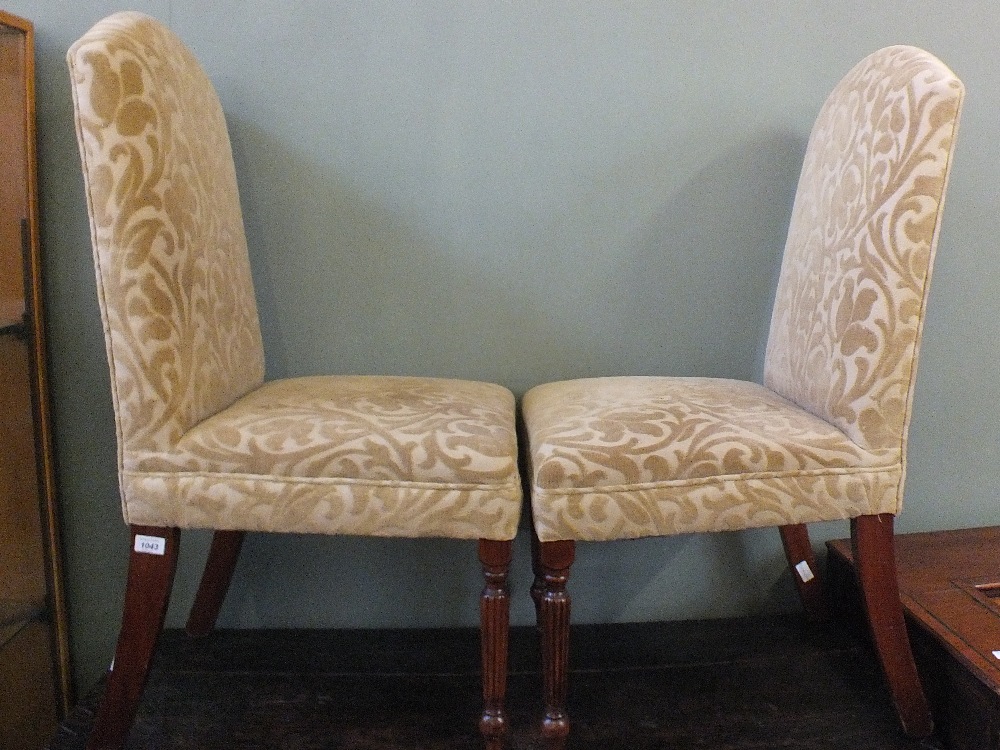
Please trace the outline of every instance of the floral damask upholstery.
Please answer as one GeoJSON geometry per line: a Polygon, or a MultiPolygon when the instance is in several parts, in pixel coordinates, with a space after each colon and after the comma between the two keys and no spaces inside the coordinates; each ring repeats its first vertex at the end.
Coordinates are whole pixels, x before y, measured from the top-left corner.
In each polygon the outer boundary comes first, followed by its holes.
{"type": "Polygon", "coordinates": [[[893,46],[874,53],[849,72],[827,99],[812,131],[794,204],[768,339],[763,386],[725,379],[646,377],[603,378],[546,384],[528,391],[522,403],[531,460],[533,523],[540,540],[604,540],[792,524],[898,512],[902,504],[907,434],[920,336],[963,91],[962,83],[935,57],[914,47],[893,46]]]}
{"type": "Polygon", "coordinates": [[[601,540],[778,525],[875,513],[894,502],[901,467],[855,445],[841,431],[761,386],[741,381],[706,378],[621,377],[551,383],[531,390],[524,399],[534,463],[535,525],[542,542],[556,539],[601,540]]]}
{"type": "Polygon", "coordinates": [[[215,91],[198,62],[174,34],[154,20],[137,13],[119,13],[97,24],[69,50],[78,137],[86,185],[99,297],[111,373],[123,510],[129,525],[397,536],[432,536],[509,540],[516,534],[521,501],[513,395],[499,385],[442,379],[363,376],[315,376],[264,383],[263,351],[235,173],[225,119],[215,91]]]}

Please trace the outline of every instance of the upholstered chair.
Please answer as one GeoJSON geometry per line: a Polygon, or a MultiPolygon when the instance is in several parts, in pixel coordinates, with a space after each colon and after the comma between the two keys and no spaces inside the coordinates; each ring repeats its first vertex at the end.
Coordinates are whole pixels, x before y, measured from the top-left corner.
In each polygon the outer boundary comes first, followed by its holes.
{"type": "Polygon", "coordinates": [[[112,668],[88,748],[122,748],[136,712],[166,608],[176,565],[180,528],[216,529],[187,630],[198,635],[212,630],[246,531],[401,537],[442,537],[476,540],[486,582],[481,599],[484,707],[479,726],[490,748],[502,746],[508,619],[507,574],[522,498],[517,462],[514,396],[493,384],[421,377],[315,376],[265,382],[262,345],[232,154],[222,109],[209,79],[185,44],[161,23],[138,13],[118,13],[96,24],[67,53],[91,230],[99,301],[110,367],[122,509],[132,537],[123,621],[112,668]]]}
{"type": "Polygon", "coordinates": [[[529,456],[536,576],[533,588],[542,635],[545,702],[543,730],[553,747],[561,747],[569,728],[566,708],[570,596],[565,588],[577,541],[605,541],[778,526],[807,613],[824,616],[819,576],[806,528],[809,522],[849,519],[859,582],[877,649],[901,723],[910,736],[927,736],[933,727],[907,639],[897,585],[893,544],[894,517],[901,511],[915,372],[929,283],[963,93],[961,81],[935,57],[914,47],[896,46],[877,51],[853,68],[826,99],[811,134],[795,199],[771,320],[762,384],[700,377],[612,377],[549,383],[530,390],[522,401],[529,456]]]}

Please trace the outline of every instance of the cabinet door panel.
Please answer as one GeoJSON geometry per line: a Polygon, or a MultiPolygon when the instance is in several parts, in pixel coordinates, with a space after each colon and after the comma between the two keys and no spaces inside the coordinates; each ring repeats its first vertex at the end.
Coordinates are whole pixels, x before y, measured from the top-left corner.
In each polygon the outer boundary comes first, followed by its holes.
{"type": "Polygon", "coordinates": [[[29,193],[27,183],[26,123],[27,119],[25,93],[25,34],[21,30],[0,24],[0,135],[0,174],[3,178],[0,182],[0,326],[20,322],[25,311],[25,299],[21,245],[21,221],[28,217],[29,193]]]}
{"type": "Polygon", "coordinates": [[[3,447],[3,458],[0,464],[0,569],[5,573],[0,579],[0,601],[31,605],[40,612],[45,608],[46,587],[42,519],[39,504],[39,490],[34,435],[29,358],[29,351],[23,342],[13,336],[0,336],[0,443],[3,447]]]}

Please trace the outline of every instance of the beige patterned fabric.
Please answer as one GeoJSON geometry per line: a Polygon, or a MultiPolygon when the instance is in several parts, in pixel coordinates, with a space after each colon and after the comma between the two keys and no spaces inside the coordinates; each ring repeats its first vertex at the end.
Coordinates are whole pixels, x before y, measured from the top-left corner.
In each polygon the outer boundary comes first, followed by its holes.
{"type": "Polygon", "coordinates": [[[98,24],[70,49],[68,56],[90,217],[98,287],[112,376],[120,443],[130,451],[169,450],[186,430],[261,384],[263,377],[262,347],[232,156],[224,116],[213,89],[197,62],[177,39],[151,19],[134,14],[118,14],[98,24]]]}
{"type": "Polygon", "coordinates": [[[512,393],[496,385],[443,379],[388,377],[310,377],[263,383],[263,352],[231,150],[222,109],[208,77],[180,40],[157,21],[138,13],[119,13],[97,24],[68,51],[78,136],[89,208],[99,299],[106,337],[118,437],[120,479],[125,520],[130,524],[270,531],[508,539],[516,534],[521,499],[512,393]]]}
{"type": "Polygon", "coordinates": [[[946,66],[927,52],[911,47],[897,46],[878,51],[854,68],[833,91],[821,111],[811,135],[795,201],[772,318],[764,375],[766,386],[839,427],[856,442],[871,449],[890,448],[902,459],[913,393],[917,353],[963,91],[962,84],[946,66]]]}
{"type": "Polygon", "coordinates": [[[900,511],[905,473],[906,436],[929,281],[964,90],[959,80],[935,57],[917,48],[896,46],[872,54],[848,73],[824,104],[811,135],[795,201],[773,313],[762,386],[730,380],[694,378],[608,378],[549,384],[528,391],[523,404],[531,465],[534,524],[541,540],[604,540],[802,523],[900,511]]]}
{"type": "Polygon", "coordinates": [[[696,378],[621,377],[551,383],[529,390],[523,404],[531,449],[534,523],[542,542],[558,539],[601,540],[754,527],[844,518],[891,508],[901,477],[900,465],[888,457],[863,450],[836,428],[756,384],[724,379],[696,378]]]}

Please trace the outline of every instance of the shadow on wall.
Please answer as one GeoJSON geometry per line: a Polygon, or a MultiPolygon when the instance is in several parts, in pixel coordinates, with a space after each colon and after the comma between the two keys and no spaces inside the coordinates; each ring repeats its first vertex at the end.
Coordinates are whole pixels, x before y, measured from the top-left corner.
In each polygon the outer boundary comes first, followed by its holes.
{"type": "Polygon", "coordinates": [[[754,379],[760,371],[773,291],[805,141],[790,136],[768,135],[745,141],[714,157],[683,183],[676,184],[669,153],[638,159],[590,181],[595,187],[541,225],[518,227],[504,238],[478,237],[477,247],[462,246],[425,217],[409,216],[365,195],[301,157],[250,123],[234,120],[231,127],[268,362],[268,378],[321,373],[410,374],[469,378],[497,381],[519,393],[542,381],[612,374],[706,375],[754,379]]]}
{"type": "Polygon", "coordinates": [[[620,299],[628,301],[619,315],[624,326],[644,332],[645,348],[633,345],[618,354],[637,372],[654,375],[665,363],[669,374],[759,380],[774,294],[794,193],[806,143],[793,136],[777,134],[743,143],[726,151],[691,177],[655,215],[634,255],[622,256],[620,299]],[[650,320],[657,323],[651,332],[650,320]]]}
{"type": "Polygon", "coordinates": [[[573,598],[574,620],[592,622],[622,622],[688,619],[707,619],[747,614],[797,610],[801,606],[774,528],[757,530],[619,541],[600,544],[579,544],[570,587],[573,598]]]}
{"type": "Polygon", "coordinates": [[[741,142],[712,157],[682,182],[674,175],[674,153],[661,151],[633,159],[611,173],[595,178],[592,191],[526,240],[535,247],[522,249],[532,276],[521,281],[531,292],[525,300],[533,326],[522,331],[518,357],[530,376],[519,375],[527,387],[548,380],[623,374],[708,376],[759,379],[774,292],[805,141],[789,134],[765,135],[741,142]]]}
{"type": "Polygon", "coordinates": [[[268,378],[314,374],[391,374],[468,378],[509,384],[516,377],[519,334],[530,327],[513,270],[501,263],[481,264],[479,253],[468,253],[419,218],[392,209],[303,158],[252,124],[232,117],[230,124],[268,365],[268,378]]]}

